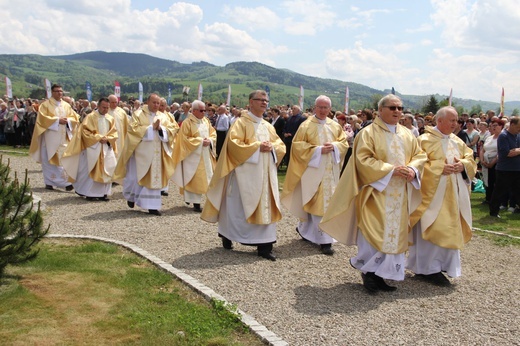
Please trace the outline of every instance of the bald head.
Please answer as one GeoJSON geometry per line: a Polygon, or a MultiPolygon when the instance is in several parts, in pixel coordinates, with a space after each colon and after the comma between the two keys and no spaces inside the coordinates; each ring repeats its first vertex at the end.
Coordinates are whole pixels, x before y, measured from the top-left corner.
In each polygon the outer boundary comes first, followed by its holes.
{"type": "Polygon", "coordinates": [[[116,108],[118,105],[118,100],[116,96],[114,95],[109,95],[108,98],[109,102],[109,106],[112,110],[116,108]]]}

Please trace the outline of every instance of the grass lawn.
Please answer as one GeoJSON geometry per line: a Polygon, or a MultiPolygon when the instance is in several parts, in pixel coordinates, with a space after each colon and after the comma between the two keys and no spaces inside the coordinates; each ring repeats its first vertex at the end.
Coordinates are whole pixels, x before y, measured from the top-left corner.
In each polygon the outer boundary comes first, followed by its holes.
{"type": "Polygon", "coordinates": [[[158,269],[145,260],[126,250],[113,245],[94,241],[45,239],[41,244],[41,252],[34,261],[18,266],[8,266],[6,274],[0,282],[0,343],[15,345],[41,344],[69,345],[73,344],[96,345],[118,344],[135,345],[263,345],[241,322],[236,314],[225,309],[220,301],[209,303],[167,273],[158,269]]]}

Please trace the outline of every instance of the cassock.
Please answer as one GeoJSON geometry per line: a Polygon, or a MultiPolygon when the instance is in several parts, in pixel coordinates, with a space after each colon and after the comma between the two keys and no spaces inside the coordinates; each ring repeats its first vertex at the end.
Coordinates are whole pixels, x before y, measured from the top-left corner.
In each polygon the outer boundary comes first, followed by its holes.
{"type": "Polygon", "coordinates": [[[66,101],[56,101],[53,97],[42,103],[39,107],[35,126],[29,152],[30,155],[36,162],[41,163],[44,180],[45,185],[61,187],[65,187],[70,185],[67,174],[61,165],[61,160],[67,146],[70,141],[79,122],[79,116],[66,101]],[[67,118],[67,124],[58,124],[61,118],[67,118]]]}
{"type": "Polygon", "coordinates": [[[230,240],[250,245],[272,243],[276,241],[276,222],[282,218],[279,196],[277,172],[277,165],[285,154],[285,146],[276,133],[274,127],[266,121],[248,112],[244,112],[231,127],[223,146],[215,171],[208,190],[206,194],[207,198],[201,217],[204,221],[213,222],[218,222],[218,233],[230,240]],[[262,141],[269,141],[274,149],[270,152],[260,152],[260,146],[262,141]]]}
{"type": "Polygon", "coordinates": [[[116,152],[117,148],[116,143],[118,136],[114,118],[108,114],[101,115],[97,110],[88,114],[81,125],[78,128],[64,154],[62,160],[63,166],[73,184],[76,193],[83,196],[100,198],[111,194],[111,181],[116,165],[116,152]],[[106,136],[108,142],[104,144],[99,141],[106,136]]]}
{"type": "Polygon", "coordinates": [[[459,138],[455,134],[444,135],[436,128],[426,127],[425,133],[418,138],[420,145],[429,157],[424,167],[423,179],[429,183],[421,185],[422,201],[418,208],[411,214],[411,223],[413,227],[413,245],[410,250],[407,267],[415,273],[427,275],[444,271],[451,277],[461,276],[460,249],[471,239],[472,217],[470,200],[471,182],[476,173],[477,166],[473,158],[473,151],[459,138]],[[456,158],[464,165],[463,173],[444,175],[442,173],[446,163],[451,164],[455,163],[456,158]]]}
{"type": "Polygon", "coordinates": [[[206,117],[199,119],[191,114],[183,122],[176,140],[173,158],[173,164],[175,168],[175,172],[172,177],[172,181],[181,188],[184,195],[185,202],[199,204],[201,203],[202,194],[206,193],[214,171],[216,163],[215,156],[216,132],[206,117]],[[208,138],[211,142],[210,146],[203,147],[203,138],[208,138]]]}
{"type": "Polygon", "coordinates": [[[298,217],[301,221],[297,228],[302,237],[316,244],[329,244],[335,242],[333,238],[319,229],[318,225],[322,218],[338,182],[341,168],[340,163],[345,154],[348,147],[346,135],[339,124],[330,119],[321,120],[314,116],[303,122],[296,133],[292,143],[289,168],[287,172],[281,199],[282,204],[294,215],[298,217]],[[334,151],[327,154],[321,154],[321,147],[326,143],[331,143],[334,147],[334,151]]]}
{"type": "Polygon", "coordinates": [[[419,146],[416,138],[407,128],[399,124],[391,125],[384,123],[378,116],[372,124],[359,132],[354,141],[353,153],[341,178],[319,227],[344,245],[358,245],[358,255],[350,260],[351,265],[363,272],[375,272],[376,275],[386,279],[404,280],[405,252],[408,248],[409,232],[411,228],[408,215],[420,204],[420,174],[427,157],[419,146]],[[392,176],[394,166],[406,165],[416,171],[416,178],[410,183],[402,178],[392,176]]]}
{"type": "Polygon", "coordinates": [[[173,145],[175,136],[179,128],[177,124],[171,121],[170,117],[161,112],[151,113],[146,104],[140,109],[134,112],[128,130],[123,152],[118,161],[114,175],[114,180],[123,184],[123,195],[128,202],[133,202],[144,209],[152,209],[157,210],[161,209],[161,190],[168,185],[168,181],[174,171],[172,156],[173,145]],[[153,129],[153,123],[159,118],[161,125],[158,131],[153,129]]]}

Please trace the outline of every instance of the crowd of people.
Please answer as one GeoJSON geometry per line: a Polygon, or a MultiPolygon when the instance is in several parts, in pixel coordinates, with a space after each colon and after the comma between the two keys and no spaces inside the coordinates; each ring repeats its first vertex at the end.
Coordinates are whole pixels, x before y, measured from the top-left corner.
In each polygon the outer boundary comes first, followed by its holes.
{"type": "Polygon", "coordinates": [[[357,246],[358,254],[350,260],[351,266],[360,271],[364,287],[370,293],[396,290],[384,280],[404,280],[404,269],[410,269],[418,277],[437,285],[446,286],[451,284],[445,274],[453,278],[461,275],[460,250],[471,237],[471,211],[469,195],[476,177],[482,177],[486,188],[485,202],[490,204],[490,216],[499,217],[499,210],[510,205],[510,212],[520,212],[516,203],[520,197],[520,117],[496,117],[493,110],[481,115],[458,114],[455,108],[448,106],[425,116],[404,111],[401,99],[391,94],[380,99],[377,110],[366,109],[346,112],[333,112],[330,98],[321,94],[316,100],[313,107],[304,113],[298,105],[269,106],[269,95],[263,90],[252,91],[244,108],[206,103],[198,101],[169,104],[157,94],[151,94],[143,104],[136,100],[121,103],[114,94],[92,102],[64,97],[61,85],[52,85],[52,98],[40,102],[16,100],[0,103],[8,143],[15,146],[30,144],[29,154],[41,164],[46,189],[63,188],[89,201],[109,201],[113,186],[120,184],[129,208],[139,207],[154,215],[161,216],[162,197],[168,196],[170,182],[176,185],[185,202],[207,222],[218,222],[218,233],[224,249],[233,250],[233,242],[257,247],[258,256],[275,262],[276,222],[282,218],[282,205],[300,221],[294,227],[302,239],[316,245],[324,255],[334,255],[333,244],[337,242],[357,246]],[[278,185],[278,170],[285,166],[286,176],[281,194],[278,185]]]}

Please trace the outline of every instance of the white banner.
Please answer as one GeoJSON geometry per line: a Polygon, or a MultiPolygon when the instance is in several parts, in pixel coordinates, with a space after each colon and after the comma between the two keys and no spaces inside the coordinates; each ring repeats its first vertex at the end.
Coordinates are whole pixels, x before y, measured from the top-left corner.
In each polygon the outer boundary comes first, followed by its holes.
{"type": "Polygon", "coordinates": [[[202,101],[203,88],[201,83],[199,83],[198,92],[198,100],[202,101]]]}
{"type": "Polygon", "coordinates": [[[300,109],[301,109],[303,113],[304,110],[304,106],[303,108],[304,102],[304,89],[302,85],[300,85],[300,89],[299,102],[300,109]]]}
{"type": "Polygon", "coordinates": [[[139,100],[141,104],[143,101],[143,86],[141,82],[140,81],[138,85],[139,91],[139,100]]]}
{"type": "Polygon", "coordinates": [[[344,111],[347,116],[349,115],[349,88],[347,85],[346,89],[345,98],[345,102],[344,111]]]}
{"type": "Polygon", "coordinates": [[[8,98],[11,99],[13,98],[12,90],[12,86],[11,81],[6,75],[5,79],[6,87],[6,93],[8,98]]]}
{"type": "Polygon", "coordinates": [[[228,92],[226,104],[228,106],[230,106],[231,96],[231,86],[229,83],[228,88],[228,92]]]}
{"type": "Polygon", "coordinates": [[[47,99],[50,99],[52,94],[51,86],[51,82],[47,79],[45,79],[45,83],[46,95],[47,99]]]}

